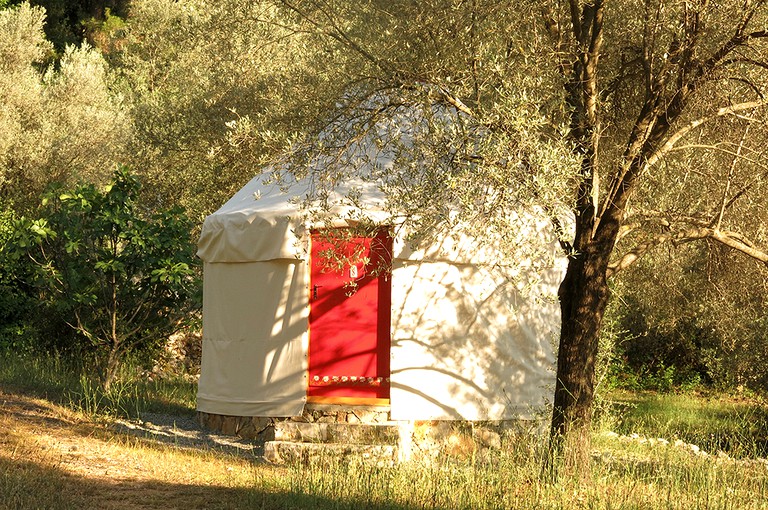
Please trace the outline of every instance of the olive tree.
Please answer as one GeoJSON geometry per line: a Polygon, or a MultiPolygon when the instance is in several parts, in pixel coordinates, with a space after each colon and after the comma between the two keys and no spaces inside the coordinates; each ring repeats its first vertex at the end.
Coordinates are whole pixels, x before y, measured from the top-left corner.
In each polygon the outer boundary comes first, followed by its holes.
{"type": "Polygon", "coordinates": [[[709,239],[768,264],[768,254],[749,240],[750,233],[759,239],[762,233],[728,221],[734,205],[765,192],[759,177],[765,168],[751,156],[756,149],[745,149],[752,140],[745,134],[749,124],[763,124],[765,70],[768,59],[767,32],[768,6],[763,2],[732,2],[727,4],[652,2],[626,5],[621,12],[611,4],[600,0],[584,3],[571,0],[567,14],[550,11],[546,23],[552,41],[567,59],[559,60],[565,81],[564,100],[570,111],[571,126],[568,134],[583,162],[574,211],[576,230],[570,246],[570,263],[560,294],[563,315],[552,436],[587,437],[593,399],[594,367],[601,321],[609,298],[608,278],[629,265],[653,247],[667,242],[709,239]],[[694,178],[696,164],[672,154],[683,145],[718,147],[733,157],[729,164],[710,165],[708,169],[716,178],[714,183],[694,178]],[[668,201],[651,189],[644,202],[656,206],[650,209],[637,208],[629,201],[651,180],[656,187],[673,188],[685,199],[668,201]],[[645,223],[631,221],[635,216],[656,221],[667,230],[648,233],[648,227],[642,241],[623,251],[627,234],[645,223]],[[707,128],[725,120],[731,124],[716,131],[707,128]]]}
{"type": "MultiPolygon", "coordinates": [[[[52,42],[57,51],[63,52],[67,45],[80,45],[86,38],[93,39],[93,29],[112,16],[126,16],[131,0],[28,0],[30,5],[45,9],[47,21],[44,27],[48,40],[52,42]]],[[[21,0],[1,0],[0,7],[17,5],[23,3],[21,0]]]]}
{"type": "Polygon", "coordinates": [[[617,326],[617,365],[609,368],[616,377],[611,381],[619,384],[642,385],[645,381],[639,378],[644,374],[656,376],[666,372],[671,383],[686,386],[697,382],[728,391],[752,390],[763,391],[768,385],[768,370],[765,332],[767,321],[765,302],[768,294],[768,274],[758,261],[749,258],[716,242],[703,240],[655,250],[621,275],[611,290],[615,297],[609,306],[608,319],[617,326]]]}
{"type": "Polygon", "coordinates": [[[109,60],[120,75],[120,88],[130,102],[135,131],[130,162],[132,167],[140,169],[147,182],[145,191],[158,201],[172,200],[185,206],[193,216],[201,216],[217,208],[290,142],[294,134],[303,130],[308,120],[333,104],[342,84],[335,79],[330,60],[323,58],[325,42],[314,34],[298,32],[283,24],[275,7],[266,2],[253,2],[197,0],[135,0],[119,38],[118,50],[110,53],[109,60]]]}
{"type": "Polygon", "coordinates": [[[436,171],[427,170],[426,185],[403,188],[414,204],[426,205],[417,217],[420,225],[431,228],[453,212],[491,231],[505,222],[492,220],[525,205],[539,204],[549,211],[569,264],[558,295],[562,314],[552,426],[551,459],[563,454],[577,466],[587,464],[599,334],[609,297],[609,279],[658,247],[707,239],[768,265],[765,223],[748,221],[751,211],[763,218],[767,175],[763,156],[768,62],[768,3],[761,0],[709,2],[570,0],[566,2],[530,2],[506,7],[490,1],[344,2],[276,0],[298,31],[313,31],[327,39],[348,87],[335,109],[343,114],[326,116],[318,149],[344,155],[345,145],[326,140],[355,140],[387,119],[396,123],[404,105],[417,105],[421,112],[434,111],[435,104],[451,114],[455,128],[446,127],[443,115],[433,115],[408,147],[398,147],[399,168],[438,163],[436,171]],[[571,212],[565,222],[558,212],[564,207],[571,212]]]}
{"type": "Polygon", "coordinates": [[[121,97],[110,90],[110,77],[105,62],[99,53],[86,45],[80,47],[68,46],[56,67],[47,65],[52,46],[44,36],[45,12],[41,8],[23,3],[0,11],[0,102],[3,106],[0,110],[0,198],[21,207],[29,206],[50,182],[77,182],[80,178],[93,181],[106,180],[109,176],[109,169],[122,159],[131,130],[121,97]]]}

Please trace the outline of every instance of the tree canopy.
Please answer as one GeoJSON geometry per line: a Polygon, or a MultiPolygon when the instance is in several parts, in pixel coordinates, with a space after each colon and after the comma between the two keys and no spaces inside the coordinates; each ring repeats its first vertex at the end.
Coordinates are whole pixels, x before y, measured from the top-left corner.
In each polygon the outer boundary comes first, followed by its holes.
{"type": "Polygon", "coordinates": [[[23,3],[19,7],[0,10],[0,95],[3,106],[0,113],[0,198],[26,208],[38,202],[39,194],[52,182],[73,183],[79,180],[104,181],[110,174],[110,167],[127,158],[126,143],[131,135],[131,125],[121,97],[110,90],[109,70],[101,54],[86,44],[66,47],[58,66],[46,66],[46,56],[53,46],[46,40],[43,30],[45,15],[43,9],[23,3]]]}

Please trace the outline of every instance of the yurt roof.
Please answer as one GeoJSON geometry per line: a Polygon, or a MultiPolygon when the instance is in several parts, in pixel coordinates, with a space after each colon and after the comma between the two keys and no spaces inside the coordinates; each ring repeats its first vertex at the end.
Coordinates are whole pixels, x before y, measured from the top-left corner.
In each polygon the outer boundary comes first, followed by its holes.
{"type": "Polygon", "coordinates": [[[316,170],[299,179],[294,178],[290,172],[280,172],[279,180],[273,177],[278,173],[273,169],[269,169],[253,178],[218,210],[206,218],[198,245],[198,256],[206,262],[244,262],[303,257],[302,245],[306,229],[318,226],[346,226],[351,222],[362,217],[371,222],[378,223],[385,222],[390,215],[385,211],[386,197],[377,184],[357,177],[368,173],[367,166],[375,164],[391,165],[391,161],[383,160],[381,156],[371,162],[359,164],[357,168],[348,168],[344,180],[331,186],[323,186],[323,203],[327,204],[328,210],[313,214],[306,208],[318,202],[314,188],[316,179],[324,178],[322,173],[316,170]],[[355,204],[348,198],[350,194],[355,196],[355,204]]]}
{"type": "MultiPolygon", "coordinates": [[[[309,163],[297,172],[293,172],[291,157],[286,157],[284,162],[265,169],[253,178],[218,210],[205,219],[198,245],[198,255],[204,262],[251,262],[284,259],[304,259],[307,255],[307,231],[313,228],[348,226],[361,220],[380,225],[397,223],[381,185],[374,176],[396,171],[396,149],[381,141],[388,140],[398,147],[413,147],[413,139],[423,127],[424,119],[408,108],[399,115],[371,129],[339,154],[331,155],[310,147],[309,163]]],[[[470,263],[498,263],[498,248],[493,242],[479,243],[471,236],[464,235],[454,227],[446,227],[444,232],[434,233],[433,242],[422,243],[418,248],[405,243],[403,229],[395,238],[394,257],[412,260],[428,259],[470,263]]],[[[511,211],[510,215],[519,218],[520,231],[527,233],[526,243],[550,243],[552,239],[550,219],[539,211],[511,211]]],[[[436,115],[439,121],[452,123],[457,112],[438,111],[436,115]]],[[[342,127],[339,134],[319,136],[320,144],[329,138],[342,136],[349,130],[342,127]]]]}

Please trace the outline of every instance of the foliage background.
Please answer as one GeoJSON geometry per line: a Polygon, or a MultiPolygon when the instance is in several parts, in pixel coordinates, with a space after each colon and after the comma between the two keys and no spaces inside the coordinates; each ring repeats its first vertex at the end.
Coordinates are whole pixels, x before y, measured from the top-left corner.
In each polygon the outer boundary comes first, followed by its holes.
{"type": "MultiPolygon", "coordinates": [[[[494,2],[474,2],[475,12],[483,14],[469,24],[462,2],[329,2],[334,18],[307,1],[302,16],[282,2],[135,0],[2,0],[0,12],[0,243],[10,243],[11,225],[20,215],[37,216],[40,196],[52,183],[106,185],[118,163],[128,165],[144,183],[137,206],[144,215],[182,205],[196,224],[287,148],[296,148],[332,121],[325,112],[359,106],[349,91],[376,91],[377,78],[394,67],[428,83],[446,83],[472,108],[481,110],[488,127],[506,122],[504,135],[484,148],[464,146],[467,163],[452,174],[452,200],[482,227],[487,219],[471,199],[488,183],[522,182],[509,203],[537,199],[556,205],[562,190],[572,186],[567,174],[523,175],[519,166],[479,165],[471,158],[474,149],[502,160],[498,147],[511,147],[535,156],[538,168],[572,168],[559,137],[568,120],[562,104],[552,99],[563,89],[562,77],[547,63],[552,56],[544,25],[528,22],[540,9],[527,3],[499,12],[494,2]]],[[[683,244],[658,249],[616,278],[606,332],[608,375],[614,385],[642,385],[647,381],[699,382],[725,388],[765,389],[768,383],[766,303],[768,280],[763,266],[711,243],[683,244]]],[[[716,211],[727,179],[741,179],[760,191],[730,208],[728,224],[751,232],[757,242],[767,242],[765,129],[746,130],[744,120],[728,118],[703,129],[696,147],[682,148],[651,174],[635,197],[632,222],[646,227],[623,238],[626,246],[665,232],[691,210],[716,211]],[[711,142],[724,133],[746,140],[751,148],[729,174],[737,146],[711,142]],[[659,203],[677,215],[658,220],[659,203]]],[[[0,342],[18,349],[25,342],[51,348],[44,338],[70,338],[63,324],[33,313],[40,297],[19,276],[31,269],[9,262],[0,269],[0,342]]],[[[606,143],[626,135],[623,121],[636,113],[627,106],[643,89],[631,80],[634,52],[643,33],[641,4],[625,1],[620,19],[609,19],[607,37],[625,42],[611,53],[608,68],[617,77],[603,97],[607,120],[615,129],[604,132],[606,143]]],[[[389,97],[411,103],[430,102],[439,89],[411,90],[404,86],[389,97]]],[[[461,146],[461,134],[439,132],[426,144],[437,162],[441,145],[461,146]]],[[[735,4],[729,4],[710,21],[707,46],[713,46],[724,37],[715,27],[735,4]]],[[[400,196],[405,203],[436,203],[443,195],[425,187],[425,193],[400,196]]],[[[707,84],[702,103],[719,101],[728,92],[715,81],[707,84]]],[[[445,211],[434,207],[436,219],[445,211]]]]}

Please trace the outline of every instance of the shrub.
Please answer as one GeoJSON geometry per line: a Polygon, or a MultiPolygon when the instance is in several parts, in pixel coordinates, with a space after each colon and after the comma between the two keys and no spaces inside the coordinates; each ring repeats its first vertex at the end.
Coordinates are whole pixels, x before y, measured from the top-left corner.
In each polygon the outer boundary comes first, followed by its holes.
{"type": "Polygon", "coordinates": [[[76,334],[81,346],[96,357],[104,389],[108,388],[126,355],[155,350],[174,331],[196,306],[193,299],[199,283],[194,267],[193,245],[190,241],[191,225],[181,208],[174,208],[147,215],[142,213],[136,201],[140,188],[137,178],[124,168],[115,171],[113,183],[100,190],[93,185],[81,185],[68,192],[53,190],[45,195],[40,217],[36,219],[22,217],[14,222],[12,237],[4,246],[5,258],[27,267],[24,283],[37,290],[40,307],[54,311],[76,334]]]}

